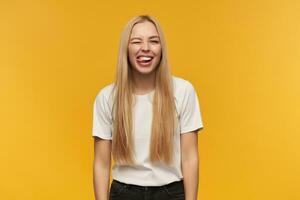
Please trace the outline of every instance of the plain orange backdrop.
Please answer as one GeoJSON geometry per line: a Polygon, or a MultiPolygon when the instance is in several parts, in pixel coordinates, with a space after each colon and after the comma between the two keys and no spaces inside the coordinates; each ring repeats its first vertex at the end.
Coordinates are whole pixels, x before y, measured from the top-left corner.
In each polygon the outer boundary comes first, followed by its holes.
{"type": "Polygon", "coordinates": [[[43,1],[0,1],[0,108],[1,112],[0,169],[0,198],[7,200],[51,200],[63,199],[82,200],[93,199],[92,174],[93,149],[92,128],[92,105],[95,97],[99,90],[114,79],[120,35],[125,23],[134,16],[141,14],[151,14],[160,21],[166,36],[172,73],[188,80],[194,85],[199,97],[204,127],[199,133],[200,172],[198,198],[205,200],[293,200],[300,199],[299,187],[300,183],[300,130],[299,126],[300,112],[300,2],[291,0],[254,0],[250,1],[218,0],[204,1],[200,0],[176,1],[97,1],[93,0],[77,1],[62,0],[57,2],[47,0],[43,1]]]}

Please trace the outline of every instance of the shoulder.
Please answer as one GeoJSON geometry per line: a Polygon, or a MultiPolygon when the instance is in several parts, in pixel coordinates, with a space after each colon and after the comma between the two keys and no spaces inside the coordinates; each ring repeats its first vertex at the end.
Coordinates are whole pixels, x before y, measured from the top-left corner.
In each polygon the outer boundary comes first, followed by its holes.
{"type": "Polygon", "coordinates": [[[193,92],[194,88],[193,84],[189,81],[180,77],[172,75],[174,76],[172,76],[173,80],[174,90],[175,96],[176,94],[178,95],[187,94],[185,93],[193,92]]]}
{"type": "Polygon", "coordinates": [[[103,86],[103,87],[99,89],[97,94],[96,95],[96,100],[104,101],[109,102],[110,100],[111,97],[112,99],[112,94],[114,87],[115,84],[114,83],[110,83],[103,86]]]}

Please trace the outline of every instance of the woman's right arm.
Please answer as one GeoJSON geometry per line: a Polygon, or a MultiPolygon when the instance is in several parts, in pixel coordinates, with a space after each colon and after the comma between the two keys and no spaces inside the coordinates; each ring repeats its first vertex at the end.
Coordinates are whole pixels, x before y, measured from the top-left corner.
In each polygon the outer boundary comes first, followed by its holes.
{"type": "Polygon", "coordinates": [[[109,180],[110,176],[111,158],[111,145],[112,141],[95,137],[94,140],[94,153],[93,174],[93,178],[94,190],[95,200],[108,200],[109,194],[109,180]]]}

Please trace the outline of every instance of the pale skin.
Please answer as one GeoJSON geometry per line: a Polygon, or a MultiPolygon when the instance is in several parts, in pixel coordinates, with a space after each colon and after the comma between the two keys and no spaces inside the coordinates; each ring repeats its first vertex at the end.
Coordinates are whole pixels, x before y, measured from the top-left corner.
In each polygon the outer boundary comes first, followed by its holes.
{"type": "Polygon", "coordinates": [[[142,22],[144,23],[139,23],[134,26],[132,30],[131,35],[129,40],[128,51],[129,60],[133,70],[134,93],[139,94],[143,94],[153,90],[155,86],[155,70],[160,61],[161,51],[161,46],[158,34],[155,27],[152,23],[148,22],[142,22]],[[137,62],[137,55],[148,55],[153,57],[152,64],[146,67],[140,66],[137,62]]]}
{"type": "Polygon", "coordinates": [[[198,145],[198,136],[197,131],[192,131],[194,132],[190,132],[182,134],[181,134],[180,138],[181,148],[181,162],[185,194],[185,200],[197,200],[199,176],[199,166],[198,145]]]}
{"type": "Polygon", "coordinates": [[[94,141],[94,153],[93,174],[93,178],[94,192],[95,200],[108,200],[109,195],[109,182],[111,163],[111,148],[112,144],[111,140],[107,140],[99,138],[95,138],[94,141]]]}
{"type": "MultiPolygon", "coordinates": [[[[150,22],[143,22],[135,25],[132,30],[129,41],[128,50],[129,60],[133,70],[134,92],[136,94],[144,94],[152,91],[155,87],[154,83],[155,77],[155,70],[159,62],[161,54],[161,46],[158,33],[154,25],[150,22]],[[146,67],[140,66],[136,61],[136,56],[141,55],[151,55],[153,58],[152,64],[146,67]]],[[[181,148],[181,161],[185,192],[185,200],[197,200],[198,186],[199,167],[198,144],[198,136],[197,131],[181,134],[180,138],[181,148]]],[[[98,138],[95,138],[94,143],[94,164],[93,177],[95,200],[108,200],[109,194],[109,182],[111,163],[111,147],[112,143],[111,140],[106,140],[98,138]]]]}

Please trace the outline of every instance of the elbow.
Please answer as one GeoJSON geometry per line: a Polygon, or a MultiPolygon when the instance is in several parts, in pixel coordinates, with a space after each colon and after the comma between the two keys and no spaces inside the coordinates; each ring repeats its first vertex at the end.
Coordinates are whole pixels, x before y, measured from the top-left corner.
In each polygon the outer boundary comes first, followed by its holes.
{"type": "Polygon", "coordinates": [[[93,163],[94,169],[103,169],[101,170],[106,169],[110,169],[111,165],[111,161],[109,160],[101,160],[97,159],[96,161],[95,159],[93,163]]]}
{"type": "Polygon", "coordinates": [[[196,165],[199,165],[199,159],[197,158],[192,158],[190,159],[186,159],[182,160],[182,164],[185,165],[194,165],[192,166],[196,165]]]}
{"type": "Polygon", "coordinates": [[[198,154],[195,154],[195,155],[187,157],[182,158],[182,162],[181,160],[183,166],[192,167],[198,167],[199,165],[199,159],[198,154]]]}
{"type": "Polygon", "coordinates": [[[199,163],[199,158],[198,153],[193,153],[188,156],[183,156],[182,159],[182,163],[199,163]]]}

